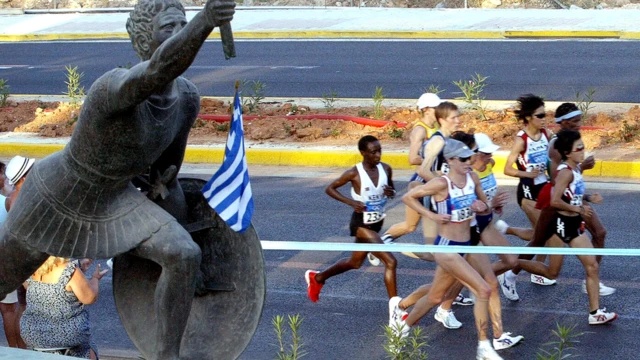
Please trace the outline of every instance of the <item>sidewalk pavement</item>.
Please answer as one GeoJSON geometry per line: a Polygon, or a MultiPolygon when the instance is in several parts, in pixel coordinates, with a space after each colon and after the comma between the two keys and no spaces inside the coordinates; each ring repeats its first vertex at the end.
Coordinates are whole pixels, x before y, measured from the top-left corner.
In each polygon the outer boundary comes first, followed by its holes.
{"type": "MultiPolygon", "coordinates": [[[[348,38],[403,39],[502,39],[525,38],[587,38],[640,39],[640,10],[625,9],[593,10],[511,9],[460,9],[317,7],[238,7],[232,23],[235,39],[248,39],[280,38],[285,39],[348,38]]],[[[0,41],[114,39],[128,39],[125,24],[130,8],[113,9],[26,10],[23,15],[1,15],[15,13],[16,10],[0,9],[0,41]]],[[[190,20],[195,14],[197,8],[188,8],[187,16],[190,20]]],[[[210,37],[217,39],[218,35],[214,33],[210,37]]]]}

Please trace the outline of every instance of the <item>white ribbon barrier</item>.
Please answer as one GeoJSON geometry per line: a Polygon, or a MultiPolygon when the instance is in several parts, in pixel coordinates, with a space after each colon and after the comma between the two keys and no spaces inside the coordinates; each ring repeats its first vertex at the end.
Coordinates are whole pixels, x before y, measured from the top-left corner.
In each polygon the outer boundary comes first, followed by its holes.
{"type": "Polygon", "coordinates": [[[379,252],[442,253],[470,253],[493,254],[514,254],[569,255],[592,255],[615,256],[636,256],[640,255],[640,249],[629,249],[615,248],[611,249],[595,248],[575,248],[535,247],[477,246],[445,246],[425,245],[406,243],[389,245],[383,244],[342,243],[324,242],[306,242],[261,240],[263,250],[315,251],[326,251],[349,252],[353,251],[370,252],[379,252]]]}

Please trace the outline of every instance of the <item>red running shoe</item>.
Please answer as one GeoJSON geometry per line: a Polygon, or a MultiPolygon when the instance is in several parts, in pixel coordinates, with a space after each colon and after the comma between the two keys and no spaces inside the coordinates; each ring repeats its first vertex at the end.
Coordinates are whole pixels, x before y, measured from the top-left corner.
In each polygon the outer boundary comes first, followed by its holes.
{"type": "Polygon", "coordinates": [[[305,274],[305,279],[308,286],[307,291],[308,296],[311,301],[315,303],[319,300],[319,295],[322,288],[324,284],[318,283],[315,278],[315,277],[318,272],[311,270],[307,270],[305,274]]]}

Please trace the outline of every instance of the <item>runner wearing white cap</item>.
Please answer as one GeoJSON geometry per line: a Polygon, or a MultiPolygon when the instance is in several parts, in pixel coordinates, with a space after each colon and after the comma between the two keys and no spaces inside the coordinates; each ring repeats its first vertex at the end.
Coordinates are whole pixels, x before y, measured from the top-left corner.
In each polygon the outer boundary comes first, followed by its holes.
{"type": "MultiPolygon", "coordinates": [[[[435,108],[443,101],[434,93],[424,93],[419,98],[417,102],[417,108],[422,117],[414,123],[409,138],[410,142],[409,153],[409,164],[418,166],[422,164],[423,158],[423,150],[424,144],[439,128],[435,113],[435,108]]],[[[405,221],[392,225],[382,236],[383,241],[387,244],[392,244],[395,240],[401,236],[415,231],[420,221],[420,215],[412,209],[405,206],[405,221]]],[[[411,177],[408,188],[409,190],[414,187],[426,182],[416,173],[411,177]]],[[[374,266],[379,266],[381,261],[369,252],[368,257],[369,262],[374,266]]]]}

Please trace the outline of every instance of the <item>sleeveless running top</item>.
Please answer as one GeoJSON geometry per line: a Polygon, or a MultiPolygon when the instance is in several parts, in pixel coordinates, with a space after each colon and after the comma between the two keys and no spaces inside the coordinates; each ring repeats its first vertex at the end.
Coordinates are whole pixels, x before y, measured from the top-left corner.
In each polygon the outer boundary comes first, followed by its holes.
{"type": "Polygon", "coordinates": [[[433,128],[430,127],[420,120],[414,125],[414,127],[418,126],[423,127],[426,131],[425,141],[432,137],[435,132],[439,130],[439,126],[437,122],[435,123],[433,128]]]}
{"type": "Polygon", "coordinates": [[[549,160],[548,156],[549,140],[548,134],[546,129],[541,129],[541,135],[540,139],[536,141],[531,138],[524,130],[521,130],[516,134],[523,139],[525,143],[524,151],[519,154],[517,162],[517,168],[521,171],[531,172],[535,169],[539,169],[541,172],[533,181],[534,185],[542,184],[548,181],[548,178],[546,173],[547,165],[549,160]]]}
{"type": "MultiPolygon", "coordinates": [[[[449,168],[445,158],[443,154],[444,152],[444,145],[438,154],[434,162],[431,167],[431,171],[435,172],[439,171],[443,174],[448,174],[449,168]]],[[[432,139],[437,136],[442,138],[446,143],[446,139],[440,130],[438,130],[432,135],[430,139],[426,141],[423,145],[422,152],[422,156],[424,159],[424,150],[428,142],[432,139]]]]}
{"type": "Polygon", "coordinates": [[[582,206],[583,201],[583,197],[585,193],[585,184],[581,173],[577,169],[573,169],[565,163],[561,163],[557,169],[558,173],[564,169],[568,169],[572,170],[573,175],[573,179],[563,191],[562,200],[566,203],[577,206],[582,206]]]}
{"type": "Polygon", "coordinates": [[[442,201],[435,201],[433,197],[432,198],[437,214],[447,214],[451,215],[451,222],[462,222],[470,219],[474,217],[474,214],[470,207],[473,201],[477,199],[475,191],[475,184],[470,174],[466,174],[466,184],[461,189],[452,183],[448,176],[444,175],[442,177],[447,181],[448,187],[448,197],[442,201]]]}
{"type": "Polygon", "coordinates": [[[497,191],[497,182],[494,175],[492,171],[493,167],[493,163],[488,163],[484,171],[473,170],[478,174],[483,191],[487,197],[487,201],[491,201],[495,195],[497,191]]]}
{"type": "Polygon", "coordinates": [[[377,164],[378,176],[378,182],[377,187],[373,182],[363,167],[362,163],[357,163],[356,168],[360,177],[361,186],[360,195],[356,193],[354,188],[351,189],[351,195],[354,200],[359,201],[365,204],[366,208],[363,214],[363,220],[364,224],[369,224],[376,223],[384,219],[385,215],[385,208],[387,199],[384,193],[384,186],[388,184],[387,174],[381,164],[377,164]]]}

